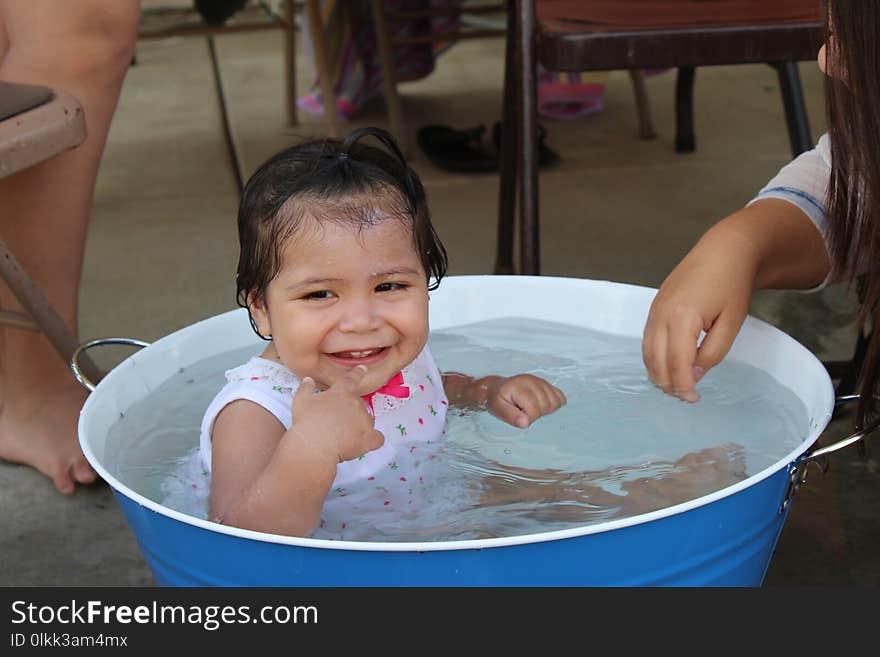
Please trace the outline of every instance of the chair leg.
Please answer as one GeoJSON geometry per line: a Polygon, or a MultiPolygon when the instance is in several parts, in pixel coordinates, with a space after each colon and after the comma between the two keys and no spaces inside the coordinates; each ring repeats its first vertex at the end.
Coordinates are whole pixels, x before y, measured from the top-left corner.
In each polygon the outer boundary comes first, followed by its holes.
{"type": "Polygon", "coordinates": [[[321,91],[325,117],[329,136],[335,138],[339,136],[335,98],[327,45],[322,22],[319,0],[307,0],[309,15],[309,27],[321,91]]]}
{"type": "Polygon", "coordinates": [[[813,148],[813,144],[798,68],[796,62],[778,62],[770,64],[777,70],[784,107],[793,157],[813,148]]]}
{"type": "Polygon", "coordinates": [[[656,131],[653,123],[650,106],[645,84],[644,71],[636,69],[630,69],[629,73],[633,88],[637,112],[639,127],[639,137],[644,140],[648,140],[656,138],[656,131]]]}
{"type": "MultiPolygon", "coordinates": [[[[44,334],[61,358],[69,366],[73,353],[79,345],[77,339],[13,255],[4,242],[0,241],[0,275],[16,298],[34,322],[35,326],[28,326],[27,320],[17,320],[7,315],[2,324],[20,329],[39,330],[44,334]]],[[[102,375],[87,354],[81,354],[80,365],[87,377],[94,382],[100,381],[102,375]]]]}
{"type": "Polygon", "coordinates": [[[695,67],[691,66],[678,67],[675,94],[675,104],[676,128],[675,151],[681,153],[693,152],[695,148],[695,136],[693,126],[693,94],[695,75],[695,67]]]}
{"type": "Polygon", "coordinates": [[[519,23],[517,33],[519,48],[517,55],[519,82],[517,86],[519,113],[518,166],[520,190],[520,273],[524,275],[539,275],[540,269],[537,146],[537,89],[535,41],[535,0],[517,0],[519,23]]]}
{"type": "Polygon", "coordinates": [[[386,21],[384,0],[371,0],[373,22],[379,54],[383,83],[384,94],[388,112],[391,131],[397,140],[402,151],[406,156],[410,156],[407,136],[403,118],[402,106],[398,92],[393,49],[386,21]]]}
{"type": "Polygon", "coordinates": [[[505,45],[505,53],[501,140],[499,156],[500,172],[498,225],[494,274],[514,274],[515,270],[513,259],[516,201],[517,151],[517,134],[516,53],[516,17],[514,4],[510,1],[507,5],[507,30],[505,45]]]}
{"type": "Polygon", "coordinates": [[[296,71],[295,60],[296,56],[295,33],[295,16],[293,0],[284,0],[284,18],[286,25],[284,32],[284,61],[283,68],[285,75],[285,93],[287,125],[291,127],[299,124],[296,102],[296,71]]]}

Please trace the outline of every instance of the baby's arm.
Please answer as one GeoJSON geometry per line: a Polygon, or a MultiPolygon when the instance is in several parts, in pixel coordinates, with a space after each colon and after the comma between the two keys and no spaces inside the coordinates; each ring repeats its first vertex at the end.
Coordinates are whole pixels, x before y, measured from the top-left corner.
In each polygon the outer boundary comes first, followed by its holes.
{"type": "Polygon", "coordinates": [[[531,374],[524,374],[507,377],[493,375],[477,378],[455,372],[448,372],[443,374],[444,389],[451,405],[463,408],[487,409],[498,418],[514,426],[526,428],[537,419],[556,410],[566,403],[566,398],[563,392],[545,380],[531,374]]]}
{"type": "Polygon", "coordinates": [[[287,432],[274,416],[260,406],[244,400],[234,402],[223,409],[215,422],[212,438],[212,474],[210,504],[210,518],[229,525],[260,531],[296,536],[307,536],[319,523],[324,500],[334,480],[338,463],[358,456],[382,445],[384,438],[373,426],[373,421],[355,390],[365,370],[357,368],[320,394],[315,394],[315,383],[309,378],[304,379],[292,402],[294,423],[287,432]]]}
{"type": "Polygon", "coordinates": [[[318,441],[308,441],[303,433],[294,426],[288,432],[273,415],[259,405],[246,400],[238,400],[226,406],[217,418],[212,435],[212,466],[210,504],[210,518],[228,525],[265,532],[304,536],[317,527],[324,499],[335,477],[337,461],[332,453],[318,448],[318,441]]]}

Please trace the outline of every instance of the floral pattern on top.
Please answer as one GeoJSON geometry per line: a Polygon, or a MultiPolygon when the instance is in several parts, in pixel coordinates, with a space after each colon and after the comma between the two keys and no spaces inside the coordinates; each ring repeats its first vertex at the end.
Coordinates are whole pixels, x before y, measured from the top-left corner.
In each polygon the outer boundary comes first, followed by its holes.
{"type": "MultiPolygon", "coordinates": [[[[414,513],[420,505],[418,493],[436,456],[436,449],[427,455],[418,446],[440,441],[445,433],[447,400],[444,391],[436,382],[443,381],[427,346],[418,356],[387,384],[398,396],[377,391],[370,396],[373,406],[374,425],[386,438],[382,447],[337,465],[337,473],[324,504],[321,527],[316,534],[344,539],[345,528],[358,524],[357,516],[366,508],[378,508],[394,514],[405,508],[414,513]],[[414,488],[410,482],[420,482],[414,488]],[[400,394],[405,387],[408,394],[400,394]]],[[[299,378],[281,363],[257,356],[240,366],[226,372],[227,382],[211,403],[203,418],[200,442],[200,459],[206,471],[210,472],[211,445],[210,434],[214,420],[225,405],[238,399],[246,399],[259,404],[275,416],[286,429],[295,422],[291,415],[292,398],[300,384],[299,378]]]]}

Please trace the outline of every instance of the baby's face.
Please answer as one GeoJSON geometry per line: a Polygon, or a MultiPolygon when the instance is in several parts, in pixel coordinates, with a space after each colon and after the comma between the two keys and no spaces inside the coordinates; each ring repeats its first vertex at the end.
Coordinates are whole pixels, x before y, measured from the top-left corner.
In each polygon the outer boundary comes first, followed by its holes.
{"type": "Polygon", "coordinates": [[[299,377],[311,376],[322,387],[328,387],[358,363],[368,367],[359,394],[366,394],[380,387],[418,356],[428,340],[428,295],[426,275],[414,248],[410,229],[396,218],[387,218],[362,228],[353,224],[326,221],[320,224],[312,218],[305,218],[285,249],[281,271],[268,286],[264,304],[252,304],[252,313],[261,333],[273,338],[263,357],[278,359],[299,377]]]}

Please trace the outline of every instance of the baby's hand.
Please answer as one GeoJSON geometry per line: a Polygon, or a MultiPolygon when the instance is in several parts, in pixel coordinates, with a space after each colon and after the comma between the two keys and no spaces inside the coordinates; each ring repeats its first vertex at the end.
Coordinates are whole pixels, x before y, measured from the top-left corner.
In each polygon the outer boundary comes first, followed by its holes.
{"type": "Polygon", "coordinates": [[[537,419],[556,410],[566,403],[566,398],[563,392],[545,380],[529,374],[523,374],[505,378],[500,378],[491,385],[487,400],[487,407],[493,415],[514,426],[526,428],[537,419]]]}
{"type": "Polygon", "coordinates": [[[383,445],[384,437],[374,426],[374,422],[363,400],[357,393],[358,385],[367,370],[362,366],[357,366],[323,392],[318,391],[311,376],[304,378],[292,401],[293,428],[302,434],[306,440],[319,441],[321,447],[332,451],[332,455],[340,462],[356,458],[383,445]]]}

